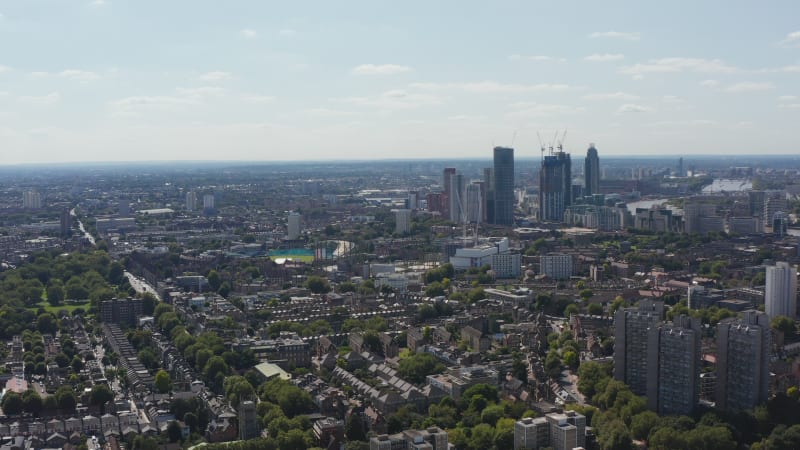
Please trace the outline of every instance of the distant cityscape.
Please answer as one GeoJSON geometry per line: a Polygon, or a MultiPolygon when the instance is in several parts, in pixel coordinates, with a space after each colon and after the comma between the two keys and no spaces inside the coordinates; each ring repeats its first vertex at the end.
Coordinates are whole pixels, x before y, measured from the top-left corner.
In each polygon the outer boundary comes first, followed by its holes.
{"type": "Polygon", "coordinates": [[[590,144],[575,157],[556,141],[533,158],[519,158],[519,149],[495,146],[482,161],[405,160],[368,162],[111,164],[1,167],[0,206],[0,336],[7,344],[1,347],[0,448],[172,448],[229,445],[233,448],[416,449],[534,449],[681,448],[702,435],[717,448],[734,448],[791,439],[799,403],[797,279],[800,256],[800,159],[792,157],[734,157],[605,158],[602,144],[590,144]],[[732,430],[737,419],[759,425],[750,431],[732,430]]]}

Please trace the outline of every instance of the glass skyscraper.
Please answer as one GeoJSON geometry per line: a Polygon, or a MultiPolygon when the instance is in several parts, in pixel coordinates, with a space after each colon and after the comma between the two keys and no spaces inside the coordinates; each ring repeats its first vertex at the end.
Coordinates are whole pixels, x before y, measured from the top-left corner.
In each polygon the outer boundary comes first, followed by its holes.
{"type": "Polygon", "coordinates": [[[514,152],[513,148],[499,147],[494,147],[494,167],[493,174],[494,188],[493,223],[497,225],[509,226],[513,225],[515,200],[514,202],[514,152]]]}

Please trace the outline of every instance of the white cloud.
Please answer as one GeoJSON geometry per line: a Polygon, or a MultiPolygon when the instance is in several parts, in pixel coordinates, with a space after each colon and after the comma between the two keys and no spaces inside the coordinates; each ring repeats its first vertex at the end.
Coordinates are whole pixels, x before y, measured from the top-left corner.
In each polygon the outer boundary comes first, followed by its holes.
{"type": "Polygon", "coordinates": [[[211,71],[213,72],[208,72],[198,77],[198,79],[202,81],[213,82],[228,80],[232,78],[232,74],[230,72],[218,71],[211,71]]]}
{"type": "Polygon", "coordinates": [[[641,37],[639,32],[626,32],[610,31],[605,32],[594,32],[589,35],[590,38],[613,38],[634,41],[638,41],[641,37]]]}
{"type": "Polygon", "coordinates": [[[242,96],[242,100],[249,103],[268,103],[274,101],[275,97],[273,96],[253,94],[251,95],[242,96]]]}
{"type": "Polygon", "coordinates": [[[53,92],[48,94],[39,96],[20,96],[18,101],[25,103],[35,105],[51,105],[56,103],[60,101],[61,95],[57,92],[53,92]]]}
{"type": "Polygon", "coordinates": [[[666,95],[662,97],[662,101],[665,103],[683,103],[686,101],[685,100],[679,97],[672,95],[666,95]]]}
{"type": "Polygon", "coordinates": [[[520,102],[510,106],[520,108],[505,115],[507,119],[529,119],[559,115],[575,114],[583,112],[587,109],[583,107],[576,107],[567,105],[553,104],[544,104],[520,102]]]}
{"type": "Polygon", "coordinates": [[[531,85],[525,84],[508,84],[491,81],[482,81],[480,82],[433,83],[412,83],[410,87],[427,90],[461,90],[474,93],[513,93],[566,91],[571,88],[568,84],[535,84],[531,85]]]}
{"type": "Polygon", "coordinates": [[[131,96],[114,101],[111,103],[116,109],[128,112],[143,109],[153,109],[157,110],[170,109],[197,104],[197,102],[189,98],[172,96],[131,96]]]}
{"type": "Polygon", "coordinates": [[[782,95],[784,96],[779,96],[778,99],[782,101],[790,101],[797,100],[798,98],[798,96],[792,95],[782,95]]]}
{"type": "Polygon", "coordinates": [[[82,82],[84,83],[94,81],[100,79],[99,75],[93,72],[74,69],[67,69],[59,73],[58,76],[72,80],[82,82]]]}
{"type": "Polygon", "coordinates": [[[291,29],[282,29],[277,33],[281,36],[288,37],[292,37],[296,35],[298,31],[291,29]]]}
{"type": "Polygon", "coordinates": [[[670,58],[653,59],[645,63],[640,63],[630,66],[622,67],[619,71],[620,73],[635,76],[650,73],[673,73],[686,72],[709,73],[731,73],[737,70],[735,67],[730,66],[718,59],[713,60],[697,58],[670,57],[670,58]]]}
{"type": "Polygon", "coordinates": [[[624,104],[618,108],[617,113],[621,114],[628,113],[639,113],[652,112],[655,110],[652,108],[647,106],[636,104],[624,104]]]}
{"type": "Polygon", "coordinates": [[[787,104],[780,104],[779,106],[780,108],[789,109],[800,109],[800,103],[789,103],[787,104]]]}
{"type": "Polygon", "coordinates": [[[632,94],[621,92],[615,92],[613,93],[602,93],[590,94],[583,96],[583,99],[588,100],[625,100],[629,101],[633,100],[637,100],[641,97],[632,94]]]}
{"type": "Polygon", "coordinates": [[[257,37],[257,33],[255,30],[246,28],[239,31],[239,35],[245,38],[250,39],[257,37]]]}
{"type": "Polygon", "coordinates": [[[607,62],[618,61],[624,59],[624,54],[611,54],[605,53],[607,54],[593,54],[588,56],[584,58],[585,61],[596,62],[607,62]]]}
{"type": "Polygon", "coordinates": [[[31,76],[36,77],[45,77],[49,75],[49,73],[48,72],[40,71],[33,71],[35,72],[31,72],[31,76]]]}
{"type": "Polygon", "coordinates": [[[99,7],[105,6],[108,3],[104,0],[93,0],[91,4],[92,6],[99,7]]]}
{"type": "Polygon", "coordinates": [[[795,31],[787,34],[783,40],[779,42],[779,45],[786,47],[791,47],[800,46],[800,31],[795,31]]]}
{"type": "Polygon", "coordinates": [[[525,61],[548,62],[566,62],[566,58],[557,58],[549,56],[543,55],[527,55],[513,54],[508,57],[509,60],[514,61],[525,61]]]}
{"type": "Polygon", "coordinates": [[[196,99],[208,97],[218,96],[225,92],[224,88],[213,86],[201,86],[203,87],[185,88],[176,88],[177,93],[183,96],[190,98],[196,99]]]}
{"type": "Polygon", "coordinates": [[[785,66],[780,69],[781,72],[796,73],[800,73],[800,65],[791,65],[789,66],[785,66]]]}
{"type": "Polygon", "coordinates": [[[380,65],[372,64],[363,64],[352,68],[351,73],[355,75],[390,75],[408,72],[412,70],[410,67],[402,65],[390,64],[384,64],[380,65]]]}
{"type": "Polygon", "coordinates": [[[715,87],[719,86],[720,82],[716,80],[710,79],[700,82],[701,86],[714,88],[715,87]]]}
{"type": "Polygon", "coordinates": [[[11,69],[8,66],[0,65],[0,73],[3,73],[8,71],[11,69]]]}
{"type": "Polygon", "coordinates": [[[310,116],[323,117],[340,117],[351,116],[355,114],[355,112],[342,110],[332,109],[323,107],[314,108],[305,110],[304,109],[303,113],[310,116]]]}
{"type": "Polygon", "coordinates": [[[727,92],[735,93],[748,92],[753,92],[769,90],[774,88],[773,84],[766,82],[739,82],[741,83],[736,83],[729,86],[724,90],[727,92]]]}
{"type": "Polygon", "coordinates": [[[411,109],[426,106],[437,105],[443,103],[439,97],[427,94],[413,93],[402,90],[391,90],[382,93],[376,96],[368,97],[350,97],[335,99],[331,101],[353,104],[358,106],[373,107],[381,109],[411,109]]]}

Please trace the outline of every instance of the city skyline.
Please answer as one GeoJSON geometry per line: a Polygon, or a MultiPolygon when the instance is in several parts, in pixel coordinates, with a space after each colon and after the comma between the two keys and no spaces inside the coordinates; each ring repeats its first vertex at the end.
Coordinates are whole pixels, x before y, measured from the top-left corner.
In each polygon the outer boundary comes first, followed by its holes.
{"type": "Polygon", "coordinates": [[[609,6],[584,4],[577,16],[568,5],[505,2],[500,5],[446,2],[433,5],[415,2],[388,6],[362,2],[306,8],[288,4],[246,2],[224,11],[212,2],[128,3],[109,0],[0,3],[0,128],[1,164],[37,162],[195,160],[270,161],[431,157],[432,150],[442,157],[484,157],[495,146],[514,146],[518,160],[539,156],[538,131],[548,145],[555,130],[569,130],[564,151],[578,154],[594,141],[606,156],[679,154],[790,154],[798,150],[792,128],[800,111],[800,28],[794,19],[799,8],[791,1],[776,2],[770,6],[677,2],[643,8],[629,1],[609,6]]]}

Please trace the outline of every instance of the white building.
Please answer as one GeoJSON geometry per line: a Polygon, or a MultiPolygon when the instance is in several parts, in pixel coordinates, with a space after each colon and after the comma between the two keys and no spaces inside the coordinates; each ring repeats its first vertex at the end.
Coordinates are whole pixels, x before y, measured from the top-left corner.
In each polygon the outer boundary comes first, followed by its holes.
{"type": "Polygon", "coordinates": [[[395,233],[403,235],[401,234],[409,233],[411,229],[411,221],[412,209],[399,209],[394,211],[395,215],[396,222],[395,233]]]}
{"type": "Polygon", "coordinates": [[[402,274],[394,274],[380,273],[375,279],[375,285],[378,290],[383,286],[387,285],[392,288],[394,292],[403,293],[407,291],[409,281],[407,277],[402,274]]]}
{"type": "Polygon", "coordinates": [[[518,278],[521,274],[521,255],[518,253],[505,252],[492,255],[491,266],[496,278],[518,278]]]}
{"type": "Polygon", "coordinates": [[[456,270],[466,270],[473,267],[480,267],[484,265],[491,265],[493,255],[501,253],[507,253],[509,250],[509,242],[506,237],[495,242],[484,244],[469,248],[464,247],[456,249],[455,255],[450,257],[450,262],[456,270]]]}
{"type": "Polygon", "coordinates": [[[767,266],[766,273],[765,311],[771,319],[779,315],[786,316],[794,319],[796,315],[797,291],[797,266],[792,266],[786,262],[779,262],[774,266],[767,266]]]}
{"type": "Polygon", "coordinates": [[[197,205],[197,196],[196,192],[192,191],[188,191],[186,195],[186,202],[185,200],[186,206],[186,210],[189,211],[193,211],[196,209],[197,205]]]}
{"type": "Polygon", "coordinates": [[[215,207],[215,198],[213,194],[205,194],[203,197],[203,208],[206,209],[214,209],[215,207]]]}
{"type": "Polygon", "coordinates": [[[39,209],[42,207],[41,202],[41,198],[40,194],[36,191],[30,190],[32,191],[23,191],[23,208],[32,209],[39,209]]]}
{"type": "Polygon", "coordinates": [[[540,274],[553,279],[569,279],[573,274],[573,268],[572,255],[564,254],[552,254],[548,255],[544,255],[540,257],[540,274]]]}
{"type": "Polygon", "coordinates": [[[299,213],[295,212],[291,212],[288,217],[287,222],[287,239],[292,240],[298,239],[301,233],[301,221],[302,217],[299,213]]]}

